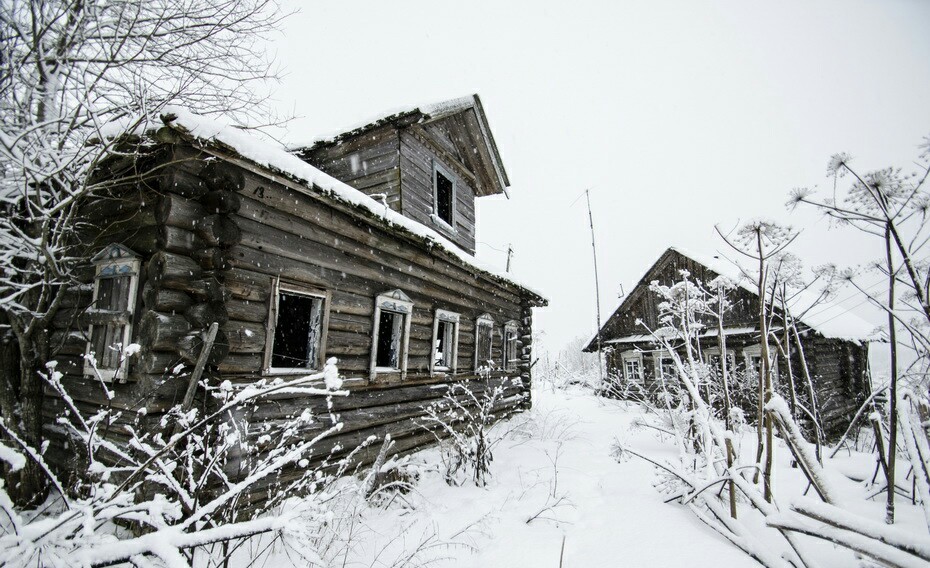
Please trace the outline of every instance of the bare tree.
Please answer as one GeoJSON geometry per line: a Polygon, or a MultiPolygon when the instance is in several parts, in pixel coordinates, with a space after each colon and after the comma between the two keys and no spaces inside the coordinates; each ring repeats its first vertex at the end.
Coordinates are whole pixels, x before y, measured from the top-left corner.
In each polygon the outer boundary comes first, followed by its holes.
{"type": "Polygon", "coordinates": [[[828,175],[834,179],[834,196],[825,198],[816,197],[809,189],[796,189],[791,193],[790,208],[802,204],[812,206],[840,225],[851,226],[879,240],[883,246],[883,258],[872,263],[871,270],[861,272],[847,271],[847,278],[870,302],[884,310],[887,315],[890,356],[889,380],[890,388],[888,420],[889,439],[886,463],[887,488],[886,523],[894,523],[895,468],[898,440],[899,369],[900,349],[909,347],[914,350],[916,364],[910,378],[925,384],[930,362],[930,265],[926,262],[927,244],[930,239],[930,226],[927,222],[930,196],[925,184],[930,172],[930,137],[922,144],[923,152],[916,172],[906,176],[899,168],[888,168],[860,174],[849,165],[851,157],[844,153],[833,155],[828,166],[828,175]],[[877,272],[886,282],[884,299],[877,295],[861,280],[877,272]],[[843,199],[836,198],[838,180],[848,175],[852,180],[843,199]]]}
{"type": "MultiPolygon", "coordinates": [[[[12,432],[33,447],[39,447],[42,391],[39,375],[50,357],[47,327],[59,308],[63,291],[75,282],[75,215],[82,201],[115,181],[97,182],[93,175],[105,157],[121,153],[119,133],[134,132],[171,103],[189,106],[201,113],[224,112],[253,121],[263,116],[264,82],[274,75],[260,38],[275,29],[283,16],[273,0],[114,0],[102,3],[79,0],[9,0],[0,4],[0,261],[0,323],[4,328],[4,358],[0,363],[0,410],[12,432]]],[[[42,476],[32,461],[7,481],[19,500],[41,494],[42,476]]],[[[123,157],[131,162],[135,156],[129,152],[123,157]]]]}
{"type": "Polygon", "coordinates": [[[757,462],[761,461],[764,448],[765,454],[763,477],[766,501],[772,502],[771,474],[774,457],[773,448],[773,426],[771,418],[763,411],[773,394],[772,365],[769,348],[769,323],[774,314],[771,301],[766,301],[770,291],[771,261],[779,256],[799,234],[793,229],[768,220],[755,220],[747,223],[737,231],[734,238],[730,238],[717,227],[717,232],[732,249],[757,263],[756,281],[759,304],[760,343],[761,349],[759,376],[757,424],[757,462]]]}

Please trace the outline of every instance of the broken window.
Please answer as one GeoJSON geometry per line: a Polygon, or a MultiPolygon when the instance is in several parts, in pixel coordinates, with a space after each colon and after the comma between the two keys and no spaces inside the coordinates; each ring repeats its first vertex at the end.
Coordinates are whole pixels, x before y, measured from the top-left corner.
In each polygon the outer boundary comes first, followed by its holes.
{"type": "Polygon", "coordinates": [[[401,290],[395,290],[376,297],[375,310],[371,377],[374,378],[378,372],[400,372],[403,379],[405,375],[407,360],[407,349],[409,341],[410,319],[412,312],[413,305],[409,298],[401,290]]]}
{"type": "Polygon", "coordinates": [[[475,366],[476,370],[484,368],[486,369],[494,367],[492,355],[493,319],[486,314],[479,317],[476,322],[476,347],[475,366]]]}
{"type": "Polygon", "coordinates": [[[516,369],[519,362],[519,355],[517,351],[518,325],[514,320],[506,323],[504,327],[503,346],[503,360],[505,370],[511,371],[516,369]]]}
{"type": "Polygon", "coordinates": [[[443,310],[437,310],[435,319],[431,365],[433,372],[455,372],[457,364],[457,351],[459,320],[459,314],[443,310]]]}
{"type": "Polygon", "coordinates": [[[132,333],[132,322],[135,308],[140,265],[140,260],[133,252],[121,245],[114,244],[105,248],[91,259],[96,268],[92,303],[86,315],[91,323],[88,333],[87,357],[84,364],[85,375],[98,376],[107,381],[126,378],[127,365],[123,356],[125,347],[130,344],[132,333]]]}
{"type": "Polygon", "coordinates": [[[302,371],[322,368],[326,322],[326,292],[277,282],[269,319],[269,335],[273,339],[267,348],[265,368],[272,372],[302,371]]]}
{"type": "Polygon", "coordinates": [[[434,212],[437,218],[450,227],[454,227],[455,184],[452,175],[449,173],[437,163],[434,163],[433,177],[434,189],[434,212]]]}

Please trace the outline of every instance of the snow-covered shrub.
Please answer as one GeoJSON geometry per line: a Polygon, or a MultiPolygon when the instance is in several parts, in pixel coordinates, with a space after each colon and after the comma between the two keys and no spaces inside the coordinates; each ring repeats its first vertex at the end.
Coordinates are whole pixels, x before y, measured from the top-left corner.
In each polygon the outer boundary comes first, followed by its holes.
{"type": "Polygon", "coordinates": [[[451,485],[460,485],[470,478],[478,486],[484,486],[490,473],[494,447],[501,441],[502,437],[494,432],[494,427],[500,418],[498,404],[503,396],[503,386],[490,387],[485,380],[466,382],[457,382],[449,385],[444,396],[426,407],[422,425],[435,436],[439,445],[445,481],[451,485]]]}
{"type": "MultiPolygon", "coordinates": [[[[267,396],[283,392],[307,396],[328,397],[348,394],[316,386],[337,383],[336,359],[330,359],[322,373],[285,380],[263,380],[240,388],[225,382],[214,386],[204,385],[211,401],[206,410],[177,406],[155,421],[141,415],[134,420],[105,409],[90,417],[81,413],[52,365],[45,377],[48,387],[56,391],[69,410],[58,421],[86,463],[74,488],[65,485],[43,461],[41,448],[32,448],[1,422],[0,426],[16,446],[0,445],[0,459],[15,470],[31,461],[41,468],[56,492],[43,509],[27,512],[16,507],[0,484],[0,565],[5,567],[48,566],[100,566],[129,561],[141,566],[185,566],[193,563],[198,551],[208,551],[207,565],[226,556],[209,547],[267,533],[289,544],[303,558],[313,561],[315,554],[306,535],[325,526],[332,482],[345,468],[331,467],[328,474],[308,466],[311,449],[323,438],[342,429],[332,417],[314,417],[308,410],[277,424],[249,424],[241,419],[242,412],[267,396]],[[285,501],[296,495],[307,495],[298,503],[285,501]],[[120,437],[105,435],[120,430],[120,437]]],[[[352,463],[351,455],[338,464],[352,463]]]]}

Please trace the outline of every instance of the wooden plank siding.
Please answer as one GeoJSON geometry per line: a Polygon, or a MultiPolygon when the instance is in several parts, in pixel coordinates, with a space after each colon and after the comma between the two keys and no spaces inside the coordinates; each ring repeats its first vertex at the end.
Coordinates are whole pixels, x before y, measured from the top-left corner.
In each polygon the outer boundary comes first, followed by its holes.
{"type": "MultiPolygon", "coordinates": [[[[642,353],[643,385],[650,394],[662,387],[655,371],[655,358],[661,355],[658,345],[650,341],[638,341],[609,343],[611,339],[634,336],[645,336],[659,327],[659,297],[648,286],[653,280],[667,286],[682,280],[681,270],[688,270],[691,278],[705,285],[719,275],[701,263],[670,249],[651,268],[603,326],[602,337],[607,353],[607,373],[619,381],[624,380],[623,354],[638,351],[642,353]],[[637,318],[646,325],[636,324],[637,318]]],[[[826,338],[802,325],[801,337],[826,433],[832,437],[842,433],[870,390],[868,383],[868,345],[850,341],[826,338]]],[[[759,345],[758,321],[759,297],[740,286],[727,293],[733,308],[725,315],[725,328],[749,328],[754,331],[727,336],[727,349],[733,353],[739,370],[745,369],[743,348],[759,345]]],[[[792,366],[795,376],[795,391],[807,397],[796,346],[792,343],[792,366]]],[[[779,354],[777,368],[780,376],[775,378],[776,389],[788,399],[787,362],[779,354]]],[[[747,417],[755,417],[756,392],[734,393],[736,397],[753,403],[745,410],[747,417]]],[[[701,349],[717,348],[717,337],[713,335],[700,340],[701,349]]],[[[716,322],[708,319],[703,322],[710,331],[716,329],[716,322]]],[[[777,350],[773,342],[769,344],[773,353],[777,350]]],[[[776,317],[773,326],[781,325],[776,317]]]]}
{"type": "MultiPolygon", "coordinates": [[[[86,285],[68,292],[65,308],[55,322],[60,372],[75,402],[88,412],[103,407],[125,410],[126,420],[140,428],[156,423],[168,408],[182,400],[201,335],[213,320],[221,325],[204,377],[213,384],[224,379],[241,386],[265,376],[265,354],[275,279],[324,291],[328,296],[325,358],[335,357],[350,395],[333,401],[345,424],[336,441],[326,441],[314,462],[343,455],[369,436],[391,433],[397,443],[394,451],[407,453],[435,439],[419,425],[424,406],[444,393],[442,385],[465,380],[479,389],[503,386],[506,396],[500,407],[501,416],[526,408],[531,402],[532,308],[544,301],[524,289],[465,264],[455,256],[356,207],[286,179],[219,149],[177,144],[159,154],[160,178],[127,192],[133,196],[108,213],[110,221],[134,228],[95,236],[92,248],[120,239],[130,240],[143,229],[152,234],[144,245],[133,249],[143,260],[132,333],[143,349],[131,366],[128,381],[109,384],[116,397],[109,401],[96,381],[83,375],[82,358],[86,343],[86,312],[93,288],[93,270],[86,270],[86,285]],[[396,288],[404,292],[412,302],[406,376],[389,372],[370,378],[375,296],[396,288]],[[519,365],[513,371],[496,370],[480,377],[475,371],[475,320],[488,313],[495,321],[492,355],[499,362],[503,351],[503,324],[517,321],[519,365]],[[456,375],[429,372],[436,309],[460,313],[456,375]]],[[[387,130],[368,134],[373,146],[347,141],[339,151],[360,153],[371,167],[350,180],[363,185],[381,174],[399,197],[400,137],[387,130]]],[[[303,407],[325,410],[323,399],[289,395],[256,404],[245,419],[281,422],[303,407]]],[[[55,393],[47,391],[46,426],[54,447],[48,458],[58,467],[72,467],[76,456],[55,420],[65,406],[55,393]]],[[[348,176],[358,172],[343,171],[346,162],[332,146],[327,154],[331,171],[348,176]]],[[[458,215],[463,224],[470,223],[473,249],[474,197],[462,184],[458,198],[472,206],[471,216],[458,215]]],[[[200,393],[196,403],[206,410],[213,404],[200,393]]],[[[112,428],[114,441],[127,441],[120,428],[112,428]]],[[[375,458],[363,451],[362,460],[375,458]]]]}

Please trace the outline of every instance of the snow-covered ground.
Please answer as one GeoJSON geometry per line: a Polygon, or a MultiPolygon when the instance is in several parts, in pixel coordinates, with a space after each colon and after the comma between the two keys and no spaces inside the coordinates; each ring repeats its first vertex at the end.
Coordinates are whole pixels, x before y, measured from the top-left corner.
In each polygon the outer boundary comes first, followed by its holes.
{"type": "MultiPolygon", "coordinates": [[[[418,474],[413,490],[405,495],[390,494],[390,502],[371,507],[355,495],[334,505],[332,522],[325,531],[332,534],[320,543],[322,565],[387,567],[404,566],[509,567],[636,567],[641,566],[748,567],[759,565],[703,523],[686,506],[668,502],[655,467],[639,458],[614,459],[616,441],[658,461],[678,459],[674,445],[651,429],[630,426],[644,413],[640,405],[595,397],[590,390],[573,387],[566,390],[542,389],[534,392],[534,409],[495,426],[506,436],[495,451],[488,486],[478,487],[468,481],[459,487],[446,485],[441,472],[439,451],[435,448],[410,456],[403,467],[418,474]]],[[[833,483],[847,495],[863,495],[869,491],[860,480],[871,478],[875,465],[873,456],[842,451],[834,461],[833,483]]],[[[784,503],[802,495],[807,485],[799,470],[791,468],[789,452],[778,443],[775,494],[784,503]]],[[[851,551],[804,536],[804,548],[818,566],[858,565],[851,551]]],[[[927,531],[917,508],[900,498],[897,525],[922,536],[927,531]]],[[[872,501],[859,500],[855,512],[878,521],[883,518],[883,495],[872,501]]],[[[754,450],[754,429],[747,428],[739,444],[746,453],[754,450]]],[[[762,521],[748,511],[747,524],[758,529],[762,521]]],[[[278,565],[266,558],[259,564],[278,565]]],[[[263,550],[257,542],[250,551],[263,550]]]]}

